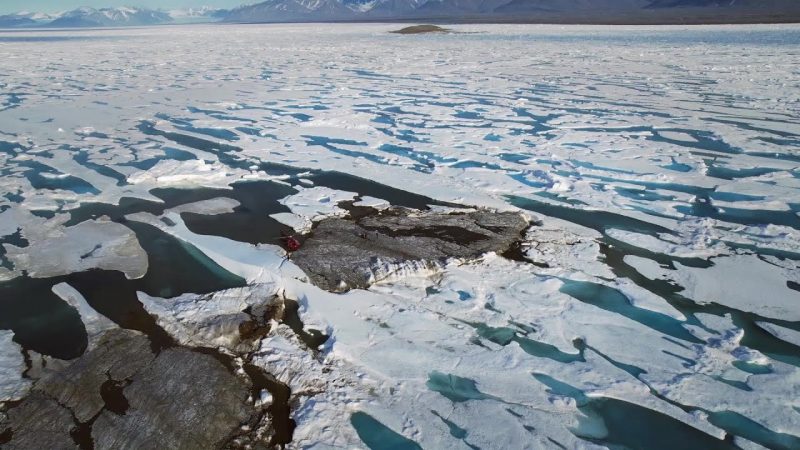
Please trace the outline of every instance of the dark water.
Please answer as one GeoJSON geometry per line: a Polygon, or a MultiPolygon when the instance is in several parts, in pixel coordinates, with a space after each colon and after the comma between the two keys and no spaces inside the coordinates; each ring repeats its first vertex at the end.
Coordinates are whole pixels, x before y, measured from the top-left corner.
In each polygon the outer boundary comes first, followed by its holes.
{"type": "Polygon", "coordinates": [[[90,160],[90,155],[89,150],[71,149],[74,153],[73,158],[76,162],[97,172],[102,175],[117,180],[117,186],[122,186],[127,185],[127,177],[123,174],[106,165],[97,163],[90,160]]]}
{"type": "Polygon", "coordinates": [[[15,332],[15,341],[25,348],[62,359],[70,359],[80,356],[86,348],[87,336],[77,311],[51,292],[51,287],[65,281],[78,290],[92,307],[122,327],[154,333],[154,326],[135,295],[138,290],[153,296],[172,297],[186,293],[205,293],[246,285],[245,280],[229,273],[193,247],[149,225],[129,221],[125,225],[133,230],[148,255],[149,266],[146,276],[137,280],[127,280],[122,273],[114,271],[94,270],[57,277],[36,279],[25,276],[0,284],[0,328],[11,329],[15,332]]]}
{"type": "Polygon", "coordinates": [[[25,348],[62,359],[70,359],[81,355],[88,344],[86,332],[78,312],[50,291],[52,286],[67,279],[63,277],[44,279],[33,279],[26,277],[20,277],[0,284],[0,328],[14,330],[14,340],[25,348]]]}
{"type": "Polygon", "coordinates": [[[293,229],[273,219],[268,215],[291,211],[277,201],[282,198],[297,192],[294,188],[281,184],[270,182],[244,182],[233,185],[233,191],[219,196],[233,198],[240,203],[233,212],[214,215],[208,215],[193,213],[182,213],[181,217],[189,229],[198,234],[222,236],[234,240],[256,244],[263,243],[279,244],[279,239],[283,233],[293,234],[293,229]]]}
{"type": "Polygon", "coordinates": [[[16,163],[20,166],[28,167],[24,174],[33,188],[37,189],[56,190],[68,190],[80,194],[100,194],[99,190],[89,183],[79,178],[69,175],[62,174],[53,168],[42,163],[34,161],[24,161],[16,163]],[[43,175],[48,173],[50,176],[43,175]]]}
{"type": "Polygon", "coordinates": [[[800,229],[800,217],[797,216],[797,212],[800,212],[800,204],[789,204],[789,211],[783,211],[747,209],[729,207],[721,208],[715,207],[708,196],[700,196],[690,205],[678,205],[673,208],[681,214],[698,217],[707,217],[730,223],[746,225],[765,225],[769,224],[782,225],[797,229],[800,229]]]}
{"type": "Polygon", "coordinates": [[[308,178],[316,185],[344,191],[355,192],[363,196],[370,196],[386,200],[393,205],[406,207],[423,210],[428,209],[428,205],[448,205],[447,203],[434,200],[428,197],[391,187],[369,179],[350,175],[339,172],[329,171],[331,172],[316,172],[308,178]]]}
{"type": "MultiPolygon", "coordinates": [[[[289,210],[278,203],[279,199],[298,191],[286,185],[269,181],[250,181],[231,184],[231,189],[205,188],[184,189],[174,188],[157,188],[149,192],[160,199],[162,203],[137,198],[123,197],[117,205],[102,203],[86,203],[75,209],[69,211],[71,218],[65,225],[70,226],[105,215],[116,221],[122,221],[124,216],[141,212],[160,215],[166,210],[181,205],[218,198],[230,198],[238,201],[242,205],[235,209],[234,214],[224,214],[226,220],[258,220],[259,215],[266,215],[289,210]]],[[[200,218],[198,214],[184,213],[183,218],[189,222],[208,227],[207,221],[213,222],[216,217],[210,216],[206,219],[200,218]]],[[[226,227],[220,227],[219,231],[224,232],[226,227]]]]}
{"type": "Polygon", "coordinates": [[[1,244],[9,244],[18,247],[23,248],[28,246],[28,241],[22,237],[21,230],[18,229],[16,232],[10,235],[0,236],[0,267],[4,267],[9,270],[13,269],[13,264],[6,258],[6,248],[1,244]]]}
{"type": "Polygon", "coordinates": [[[661,233],[673,234],[672,230],[665,227],[630,217],[605,211],[585,210],[558,205],[527,198],[517,197],[508,197],[511,204],[520,208],[562,219],[602,232],[610,228],[616,228],[655,236],[661,233]]]}

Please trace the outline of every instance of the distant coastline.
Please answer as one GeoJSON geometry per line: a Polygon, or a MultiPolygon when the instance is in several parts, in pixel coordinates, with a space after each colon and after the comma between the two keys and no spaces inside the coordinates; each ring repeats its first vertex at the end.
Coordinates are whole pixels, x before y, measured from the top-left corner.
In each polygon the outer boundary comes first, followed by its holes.
{"type": "Polygon", "coordinates": [[[269,21],[226,21],[206,23],[207,24],[239,25],[321,23],[351,23],[355,24],[384,23],[409,24],[426,23],[439,25],[496,24],[564,25],[662,25],[666,26],[675,25],[746,25],[769,24],[800,24],[800,14],[791,16],[771,17],[744,17],[740,18],[688,17],[671,20],[658,20],[654,18],[616,18],[598,19],[594,18],[574,19],[518,18],[477,17],[465,18],[444,18],[440,17],[428,18],[424,17],[404,18],[366,19],[361,18],[354,20],[291,20],[269,21]]]}
{"type": "Polygon", "coordinates": [[[439,25],[458,24],[516,24],[571,25],[725,25],[748,24],[787,24],[800,23],[800,0],[797,5],[784,12],[764,11],[749,8],[730,10],[722,8],[699,7],[662,9],[569,11],[522,11],[517,13],[503,12],[482,13],[468,12],[412,11],[404,14],[391,15],[384,12],[369,14],[354,14],[350,17],[339,15],[332,17],[320,16],[314,12],[304,13],[290,13],[284,16],[265,17],[256,15],[249,17],[243,17],[235,11],[213,11],[196,22],[176,19],[160,11],[131,9],[124,12],[130,15],[122,21],[107,17],[110,10],[87,10],[91,14],[60,17],[48,22],[36,22],[26,17],[18,15],[0,16],[0,30],[32,30],[118,28],[149,26],[198,24],[269,24],[292,23],[392,23],[412,25],[426,23],[439,25]]]}
{"type": "Polygon", "coordinates": [[[231,10],[222,20],[231,23],[298,23],[302,22],[319,23],[371,23],[378,22],[448,24],[503,24],[610,25],[676,25],[800,23],[800,1],[772,0],[741,0],[724,5],[698,0],[639,0],[635,2],[619,4],[611,0],[595,0],[591,2],[564,0],[556,10],[552,2],[532,0],[484,0],[478,4],[456,0],[409,0],[379,1],[370,9],[360,12],[334,7],[346,2],[342,0],[320,0],[325,5],[331,5],[329,10],[321,7],[279,10],[278,6],[287,5],[286,0],[271,0],[254,5],[231,10]]]}
{"type": "Polygon", "coordinates": [[[46,31],[113,30],[143,28],[207,26],[252,25],[312,24],[386,24],[409,25],[427,23],[443,26],[452,25],[521,25],[606,26],[693,26],[716,25],[785,25],[800,24],[800,18],[770,18],[758,20],[693,20],[671,21],[620,20],[586,20],[582,21],[527,19],[420,19],[332,20],[297,20],[245,22],[220,21],[212,22],[168,23],[149,25],[64,27],[42,25],[38,26],[18,27],[6,27],[0,26],[0,32],[6,33],[46,31]]]}

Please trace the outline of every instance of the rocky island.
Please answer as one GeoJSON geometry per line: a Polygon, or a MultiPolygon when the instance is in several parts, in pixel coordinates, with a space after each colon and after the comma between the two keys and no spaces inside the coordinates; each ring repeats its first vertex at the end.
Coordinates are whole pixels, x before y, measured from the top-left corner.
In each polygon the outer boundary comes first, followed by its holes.
{"type": "Polygon", "coordinates": [[[426,24],[422,25],[418,25],[406,27],[395,31],[391,31],[391,33],[398,34],[416,34],[439,33],[449,33],[452,31],[450,29],[444,28],[435,25],[426,24]]]}

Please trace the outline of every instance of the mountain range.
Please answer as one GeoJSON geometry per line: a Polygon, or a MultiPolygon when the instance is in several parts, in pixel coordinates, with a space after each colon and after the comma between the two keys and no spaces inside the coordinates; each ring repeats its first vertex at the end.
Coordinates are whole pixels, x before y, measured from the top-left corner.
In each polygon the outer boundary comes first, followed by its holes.
{"type": "Polygon", "coordinates": [[[174,9],[167,12],[175,23],[191,23],[217,21],[225,18],[228,12],[227,10],[205,6],[200,7],[181,9],[174,9]]]}
{"type": "Polygon", "coordinates": [[[15,14],[5,15],[0,15],[0,28],[10,28],[30,26],[35,26],[39,24],[48,22],[54,20],[53,16],[47,14],[24,11],[15,14]]]}
{"type": "Polygon", "coordinates": [[[123,7],[117,8],[108,8],[98,9],[84,7],[61,14],[48,24],[52,27],[97,27],[153,25],[170,22],[172,19],[168,14],[163,12],[145,9],[123,7]]]}
{"type": "Polygon", "coordinates": [[[180,9],[165,11],[133,7],[96,8],[83,7],[57,14],[51,14],[24,12],[0,16],[0,28],[46,27],[57,28],[96,27],[145,26],[180,23],[220,21],[227,14],[226,10],[207,7],[180,9]]]}
{"type": "Polygon", "coordinates": [[[55,15],[39,14],[29,12],[0,16],[0,28],[45,26],[50,27],[93,27],[144,26],[177,23],[222,21],[236,23],[296,22],[367,21],[389,20],[459,22],[584,23],[739,23],[770,22],[800,22],[800,0],[267,0],[256,4],[243,6],[229,11],[206,7],[166,11],[127,7],[97,9],[85,7],[55,15]]]}
{"type": "Polygon", "coordinates": [[[268,0],[258,4],[240,7],[229,12],[225,20],[231,22],[333,21],[366,20],[428,20],[441,21],[579,23],[717,23],[740,22],[787,22],[800,21],[800,0],[376,0],[368,1],[346,0],[268,0]]]}

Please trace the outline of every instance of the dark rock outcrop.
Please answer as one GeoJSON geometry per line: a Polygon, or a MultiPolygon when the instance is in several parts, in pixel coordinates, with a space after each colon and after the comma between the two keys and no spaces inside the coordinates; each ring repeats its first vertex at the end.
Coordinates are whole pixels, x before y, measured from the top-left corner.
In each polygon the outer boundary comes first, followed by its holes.
{"type": "Polygon", "coordinates": [[[119,328],[108,332],[99,339],[96,348],[76,360],[71,364],[61,370],[49,373],[36,383],[34,389],[43,392],[56,400],[61,404],[71,409],[78,421],[87,422],[98,414],[105,404],[100,391],[101,386],[108,381],[122,382],[130,378],[152,362],[154,358],[148,338],[140,333],[119,328]]]}
{"type": "Polygon", "coordinates": [[[226,370],[224,366],[211,356],[180,348],[163,351],[152,365],[138,375],[124,390],[124,395],[130,406],[123,416],[110,411],[104,411],[93,424],[92,433],[96,449],[125,449],[160,448],[196,450],[217,448],[224,444],[232,434],[252,414],[252,408],[247,404],[248,388],[244,383],[226,370]]]}
{"type": "Polygon", "coordinates": [[[400,29],[399,30],[391,31],[391,33],[398,34],[415,34],[438,33],[447,33],[451,31],[451,30],[434,25],[414,25],[416,26],[411,26],[400,29]]]}
{"type": "Polygon", "coordinates": [[[234,375],[222,361],[209,354],[180,347],[168,348],[156,356],[152,352],[149,339],[140,333],[128,330],[114,329],[101,336],[93,349],[64,367],[50,371],[35,383],[32,393],[18,403],[10,406],[4,420],[0,415],[0,443],[3,449],[70,449],[89,446],[98,449],[137,449],[142,448],[205,449],[222,448],[234,437],[241,435],[241,425],[261,420],[264,411],[257,411],[250,398],[252,389],[245,380],[234,375]]]}
{"type": "Polygon", "coordinates": [[[15,450],[44,449],[60,450],[65,449],[77,449],[78,445],[72,440],[71,433],[76,427],[72,414],[68,409],[58,404],[54,399],[38,392],[34,392],[16,407],[9,411],[7,422],[0,424],[0,430],[4,428],[9,429],[10,440],[2,445],[2,449],[15,450]]]}
{"type": "Polygon", "coordinates": [[[494,212],[482,210],[466,213],[451,213],[421,212],[400,208],[393,208],[384,212],[352,220],[332,217],[319,222],[300,250],[292,254],[293,261],[306,272],[314,284],[326,290],[338,291],[356,288],[366,288],[372,283],[406,268],[421,268],[434,266],[450,258],[473,258],[492,251],[502,253],[519,240],[528,223],[520,214],[511,212],[494,212]]]}

